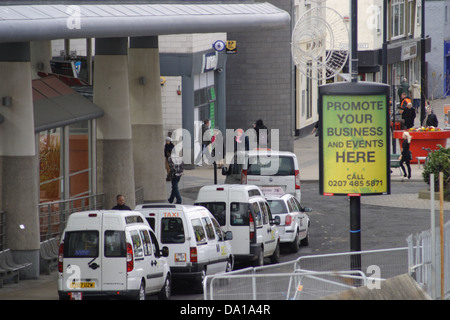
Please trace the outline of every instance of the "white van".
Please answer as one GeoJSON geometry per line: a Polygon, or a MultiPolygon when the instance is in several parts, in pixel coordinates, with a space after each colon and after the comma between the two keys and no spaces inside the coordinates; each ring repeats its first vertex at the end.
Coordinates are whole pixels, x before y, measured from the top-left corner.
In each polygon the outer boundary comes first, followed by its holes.
{"type": "Polygon", "coordinates": [[[288,193],[294,195],[301,204],[300,171],[296,155],[293,152],[268,150],[252,150],[245,152],[240,152],[237,156],[237,164],[231,164],[229,168],[224,168],[221,173],[227,176],[224,183],[236,184],[236,183],[257,185],[261,188],[279,186],[283,189],[284,193],[288,193]]]}
{"type": "Polygon", "coordinates": [[[132,211],[106,210],[104,211],[87,211],[74,213],[70,215],[60,243],[58,262],[58,292],[60,299],[77,299],[81,297],[104,297],[145,299],[146,294],[158,294],[159,299],[169,299],[171,292],[171,272],[166,258],[169,252],[167,247],[160,249],[157,238],[141,213],[132,211]]]}
{"type": "Polygon", "coordinates": [[[279,237],[278,232],[275,226],[277,222],[272,219],[270,208],[260,189],[256,186],[250,185],[226,185],[217,185],[203,186],[199,191],[198,197],[195,204],[206,207],[214,216],[224,230],[233,232],[233,239],[231,243],[236,261],[251,261],[257,266],[263,265],[265,257],[269,257],[272,263],[279,263],[279,237]]]}
{"type": "Polygon", "coordinates": [[[183,280],[193,280],[195,285],[194,290],[198,292],[203,290],[203,281],[206,275],[232,271],[234,264],[234,259],[231,246],[229,242],[233,237],[231,232],[224,233],[221,229],[218,223],[211,213],[204,207],[188,205],[164,204],[153,204],[144,204],[136,206],[135,210],[141,212],[155,231],[158,238],[161,243],[169,248],[171,254],[168,259],[174,281],[183,280]]]}

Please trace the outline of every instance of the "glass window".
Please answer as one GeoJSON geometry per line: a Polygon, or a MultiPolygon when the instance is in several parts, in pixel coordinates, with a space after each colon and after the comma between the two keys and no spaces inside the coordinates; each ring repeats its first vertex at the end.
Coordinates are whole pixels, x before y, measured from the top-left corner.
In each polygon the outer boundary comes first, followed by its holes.
{"type": "Polygon", "coordinates": [[[152,255],[152,244],[147,230],[140,230],[141,237],[143,241],[143,243],[144,255],[147,256],[152,255]]]}
{"type": "Polygon", "coordinates": [[[130,233],[131,237],[134,254],[135,257],[138,258],[143,257],[143,244],[138,232],[139,231],[133,230],[130,233]]]}
{"type": "Polygon", "coordinates": [[[260,210],[260,208],[257,202],[254,202],[252,205],[253,215],[254,213],[255,219],[255,226],[261,226],[262,224],[262,214],[260,210]]]}
{"type": "Polygon", "coordinates": [[[245,203],[240,203],[234,202],[230,204],[230,224],[233,226],[248,226],[249,224],[249,215],[251,211],[251,207],[249,204],[245,203]]]}
{"type": "Polygon", "coordinates": [[[210,211],[217,220],[221,226],[227,225],[226,224],[226,206],[225,202],[211,202],[207,203],[206,202],[202,203],[196,203],[196,205],[204,206],[206,208],[210,211]]]}
{"type": "Polygon", "coordinates": [[[89,149],[90,145],[89,140],[89,121],[85,121],[70,125],[68,129],[69,135],[69,140],[68,138],[69,145],[67,146],[69,153],[68,165],[69,171],[69,177],[64,178],[69,180],[70,188],[69,186],[70,197],[74,198],[75,197],[85,196],[90,194],[90,181],[91,167],[89,161],[89,149]]]}
{"type": "Polygon", "coordinates": [[[152,231],[150,231],[150,235],[152,244],[153,252],[154,252],[156,257],[160,257],[160,250],[158,241],[155,235],[152,231]]]}
{"type": "Polygon", "coordinates": [[[394,38],[399,37],[404,35],[405,33],[405,0],[392,0],[391,8],[392,10],[392,16],[391,37],[394,38]]]}
{"type": "Polygon", "coordinates": [[[99,253],[99,235],[98,231],[75,231],[71,232],[66,232],[64,240],[64,257],[73,258],[91,258],[98,257],[99,253]]]}
{"type": "Polygon", "coordinates": [[[219,224],[216,219],[211,219],[216,233],[219,238],[218,240],[220,241],[224,241],[225,237],[223,230],[221,229],[219,224]]]}
{"type": "Polygon", "coordinates": [[[272,213],[275,214],[287,214],[287,208],[285,202],[282,200],[268,200],[269,205],[272,213]]]}
{"type": "Polygon", "coordinates": [[[161,218],[161,243],[185,243],[185,235],[184,231],[183,222],[180,218],[161,218]]]}
{"type": "Polygon", "coordinates": [[[197,243],[200,244],[206,243],[206,236],[205,231],[201,222],[200,219],[192,219],[191,221],[196,239],[197,243]]]}
{"type": "Polygon", "coordinates": [[[60,128],[44,131],[39,133],[39,148],[40,182],[40,202],[48,202],[62,199],[63,191],[61,188],[63,185],[63,166],[62,168],[63,160],[62,129],[60,128]]]}
{"type": "Polygon", "coordinates": [[[269,216],[268,209],[265,204],[266,203],[260,202],[260,205],[262,213],[263,220],[263,224],[265,224],[269,223],[269,216]]]}
{"type": "Polygon", "coordinates": [[[202,218],[202,219],[206,232],[207,236],[209,240],[213,240],[215,239],[215,235],[213,227],[209,218],[206,217],[202,218]]]}
{"type": "Polygon", "coordinates": [[[269,157],[265,158],[259,156],[258,159],[249,159],[247,174],[250,175],[267,175],[284,176],[295,175],[295,169],[294,162],[292,157],[275,157],[271,161],[269,157]],[[273,161],[279,161],[276,163],[272,164],[273,161]],[[264,168],[264,170],[261,169],[264,168]]]}
{"type": "Polygon", "coordinates": [[[104,253],[105,257],[126,257],[126,250],[125,231],[107,230],[105,234],[104,253]]]}

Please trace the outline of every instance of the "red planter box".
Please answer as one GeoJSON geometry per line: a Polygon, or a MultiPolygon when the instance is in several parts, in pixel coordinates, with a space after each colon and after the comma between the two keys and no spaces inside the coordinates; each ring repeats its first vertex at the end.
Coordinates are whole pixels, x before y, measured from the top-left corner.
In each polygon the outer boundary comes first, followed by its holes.
{"type": "MultiPolygon", "coordinates": [[[[409,131],[412,138],[410,148],[411,152],[412,150],[413,159],[410,163],[417,163],[416,157],[427,157],[427,152],[421,148],[429,148],[432,150],[436,150],[438,149],[437,145],[442,145],[442,147],[446,148],[447,140],[450,136],[450,131],[409,131]]],[[[400,151],[403,140],[402,138],[403,130],[394,131],[394,138],[399,139],[400,151]]]]}

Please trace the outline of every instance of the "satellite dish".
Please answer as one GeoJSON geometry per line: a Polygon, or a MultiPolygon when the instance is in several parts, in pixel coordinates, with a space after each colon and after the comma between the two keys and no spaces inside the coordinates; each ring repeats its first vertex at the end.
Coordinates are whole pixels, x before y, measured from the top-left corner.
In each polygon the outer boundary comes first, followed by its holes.
{"type": "Polygon", "coordinates": [[[318,6],[307,11],[303,16],[299,18],[293,30],[291,48],[294,62],[301,73],[311,78],[319,80],[325,80],[333,77],[341,71],[347,61],[349,54],[349,33],[347,25],[342,16],[333,9],[326,7],[318,6]]]}

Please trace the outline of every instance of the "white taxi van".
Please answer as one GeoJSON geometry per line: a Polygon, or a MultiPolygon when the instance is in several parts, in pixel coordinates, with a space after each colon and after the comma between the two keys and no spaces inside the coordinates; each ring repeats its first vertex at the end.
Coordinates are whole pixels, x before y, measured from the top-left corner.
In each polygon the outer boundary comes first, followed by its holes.
{"type": "Polygon", "coordinates": [[[279,237],[278,232],[275,226],[280,220],[272,219],[271,210],[259,187],[253,185],[226,184],[222,185],[216,185],[204,186],[199,190],[198,197],[195,204],[206,207],[212,213],[219,223],[223,230],[233,232],[233,239],[231,243],[236,261],[250,261],[256,266],[260,266],[264,264],[264,258],[269,257],[272,263],[278,263],[280,255],[279,246],[279,237]]]}
{"type": "Polygon", "coordinates": [[[151,203],[136,206],[135,210],[141,212],[155,231],[160,242],[169,248],[171,253],[168,259],[174,281],[187,280],[194,283],[194,292],[202,292],[204,278],[208,275],[232,271],[234,264],[234,258],[231,246],[229,242],[233,237],[231,232],[223,232],[215,218],[206,208],[199,206],[171,204],[164,203],[160,204],[151,203]]]}
{"type": "Polygon", "coordinates": [[[169,265],[166,258],[169,252],[167,247],[160,249],[158,240],[142,214],[138,212],[113,210],[87,211],[74,213],[70,215],[60,243],[58,262],[58,293],[60,299],[76,299],[94,297],[130,298],[144,300],[147,294],[158,294],[159,299],[169,299],[171,295],[171,274],[169,265]]]}
{"type": "Polygon", "coordinates": [[[240,152],[237,156],[237,164],[232,164],[227,168],[222,168],[222,174],[227,176],[224,183],[236,184],[237,183],[255,185],[262,187],[270,187],[278,186],[282,188],[284,193],[293,194],[301,204],[301,195],[300,172],[297,158],[295,153],[285,151],[265,150],[253,150],[245,152],[240,152]]]}

